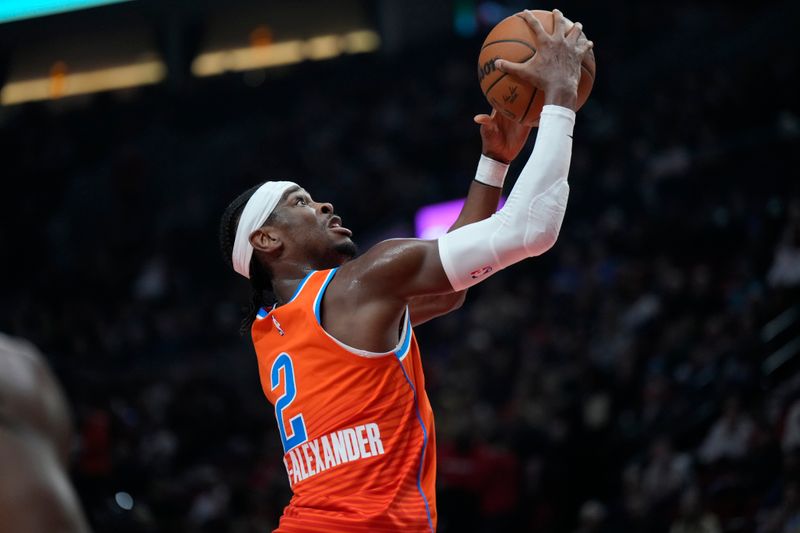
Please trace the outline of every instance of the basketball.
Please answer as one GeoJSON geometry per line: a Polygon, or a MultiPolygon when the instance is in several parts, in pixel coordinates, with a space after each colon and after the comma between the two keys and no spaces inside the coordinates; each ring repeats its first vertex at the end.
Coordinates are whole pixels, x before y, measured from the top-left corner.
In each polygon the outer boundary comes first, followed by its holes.
{"type": "MultiPolygon", "coordinates": [[[[503,59],[518,63],[527,61],[535,54],[537,46],[535,34],[520,12],[504,19],[493,28],[484,41],[478,58],[478,75],[481,89],[491,106],[511,119],[526,125],[535,125],[538,121],[545,97],[544,92],[513,75],[501,72],[494,65],[495,59],[503,59]]],[[[593,87],[596,66],[593,50],[589,50],[582,63],[582,70],[578,88],[577,103],[578,110],[585,103],[593,87]]],[[[537,18],[548,33],[553,33],[554,21],[552,11],[532,10],[533,15],[537,18]]],[[[574,24],[568,21],[568,29],[574,24]]]]}

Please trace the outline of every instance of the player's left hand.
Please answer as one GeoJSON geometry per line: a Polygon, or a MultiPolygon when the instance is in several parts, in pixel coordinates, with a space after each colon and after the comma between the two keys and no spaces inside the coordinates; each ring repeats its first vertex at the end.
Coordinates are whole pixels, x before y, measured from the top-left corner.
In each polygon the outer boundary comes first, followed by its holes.
{"type": "Polygon", "coordinates": [[[508,163],[515,159],[524,146],[531,131],[531,127],[522,125],[506,117],[492,109],[491,115],[481,114],[474,116],[474,122],[480,125],[480,133],[482,141],[482,154],[497,161],[508,163]]]}

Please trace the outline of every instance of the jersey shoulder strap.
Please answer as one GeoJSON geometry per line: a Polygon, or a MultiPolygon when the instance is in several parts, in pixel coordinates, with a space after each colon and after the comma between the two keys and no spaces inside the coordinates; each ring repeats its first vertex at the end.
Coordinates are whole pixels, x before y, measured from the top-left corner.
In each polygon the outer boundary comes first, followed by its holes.
{"type": "Polygon", "coordinates": [[[290,308],[294,311],[301,310],[304,312],[312,311],[318,322],[320,317],[320,308],[325,290],[335,274],[337,268],[326,270],[312,271],[300,282],[294,296],[285,304],[280,307],[290,308]]]}
{"type": "Polygon", "coordinates": [[[281,315],[287,312],[294,314],[298,312],[305,312],[309,311],[313,312],[318,321],[320,316],[320,306],[325,290],[333,277],[338,268],[317,271],[312,269],[299,283],[292,297],[285,303],[280,306],[263,307],[258,310],[256,317],[256,323],[267,318],[273,311],[280,310],[281,315]]]}

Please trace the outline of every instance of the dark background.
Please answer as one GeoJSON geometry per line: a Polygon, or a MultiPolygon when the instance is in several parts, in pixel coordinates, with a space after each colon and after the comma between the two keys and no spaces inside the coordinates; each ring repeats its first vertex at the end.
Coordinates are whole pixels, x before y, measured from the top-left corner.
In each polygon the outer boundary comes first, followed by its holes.
{"type": "Polygon", "coordinates": [[[78,427],[72,475],[96,531],[135,532],[262,532],[274,527],[290,495],[271,407],[261,393],[252,345],[237,333],[249,287],[222,260],[217,239],[219,215],[234,195],[265,179],[296,179],[318,200],[331,200],[363,249],[386,236],[410,235],[416,208],[466,194],[481,145],[472,115],[488,110],[474,74],[481,39],[498,19],[522,8],[560,8],[594,39],[598,73],[593,95],[578,115],[570,180],[570,204],[559,241],[547,255],[510,268],[472,290],[463,309],[418,329],[429,393],[437,420],[440,531],[635,532],[788,532],[800,529],[800,373],[800,189],[798,185],[798,45],[791,32],[799,10],[790,1],[748,5],[726,2],[567,2],[559,3],[386,1],[382,2],[137,2],[0,25],[0,84],[50,74],[55,61],[66,61],[72,72],[123,63],[145,52],[167,64],[166,80],[151,86],[0,107],[0,179],[4,188],[0,213],[0,331],[28,338],[45,352],[67,391],[78,427]],[[196,78],[190,67],[196,54],[226,46],[244,46],[259,23],[271,27],[275,41],[371,27],[382,39],[378,51],[266,69],[196,78]]]}

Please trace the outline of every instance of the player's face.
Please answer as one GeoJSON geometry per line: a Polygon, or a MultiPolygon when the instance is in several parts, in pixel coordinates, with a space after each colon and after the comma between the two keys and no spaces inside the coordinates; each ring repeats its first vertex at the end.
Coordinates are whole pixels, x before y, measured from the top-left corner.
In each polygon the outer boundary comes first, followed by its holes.
{"type": "Polygon", "coordinates": [[[341,218],[334,214],[333,204],[315,202],[306,190],[299,188],[291,188],[276,213],[284,230],[286,251],[295,256],[305,257],[317,268],[329,268],[341,264],[356,255],[356,247],[351,239],[352,231],[343,226],[341,218]]]}

